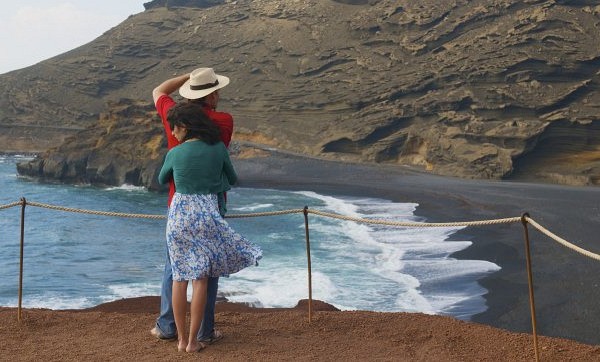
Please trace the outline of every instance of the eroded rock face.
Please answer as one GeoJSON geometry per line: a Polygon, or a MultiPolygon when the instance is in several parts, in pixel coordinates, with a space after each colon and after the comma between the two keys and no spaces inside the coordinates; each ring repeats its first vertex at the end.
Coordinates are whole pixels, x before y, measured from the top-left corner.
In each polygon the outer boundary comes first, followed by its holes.
{"type": "MultiPolygon", "coordinates": [[[[37,151],[95,124],[109,101],[132,97],[151,104],[151,90],[163,80],[205,65],[231,77],[232,83],[222,91],[221,108],[232,112],[236,123],[235,140],[268,140],[269,146],[312,156],[348,161],[389,163],[412,166],[435,173],[462,177],[498,179],[515,178],[583,185],[600,184],[600,138],[598,76],[600,69],[600,6],[587,1],[415,1],[239,0],[201,9],[155,7],[134,16],[91,43],[32,67],[0,76],[0,140],[7,150],[23,146],[29,138],[37,151]],[[62,132],[41,132],[47,128],[62,132]]],[[[97,153],[114,152],[99,147],[97,153]]]]}
{"type": "Polygon", "coordinates": [[[161,121],[154,114],[154,109],[145,102],[122,99],[117,102],[108,104],[108,112],[100,115],[98,122],[68,138],[59,146],[48,150],[32,161],[17,164],[17,169],[20,174],[42,179],[74,184],[119,185],[127,184],[134,185],[143,185],[154,190],[164,189],[157,182],[157,177],[166,149],[166,141],[161,121]]]}

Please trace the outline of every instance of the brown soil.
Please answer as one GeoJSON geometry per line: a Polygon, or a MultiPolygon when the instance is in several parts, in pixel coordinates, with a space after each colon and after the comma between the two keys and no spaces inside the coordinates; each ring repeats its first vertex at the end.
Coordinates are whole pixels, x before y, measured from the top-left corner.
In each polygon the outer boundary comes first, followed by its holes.
{"type": "MultiPolygon", "coordinates": [[[[224,339],[200,352],[192,354],[177,352],[175,343],[159,341],[148,333],[153,325],[159,305],[159,297],[143,297],[116,301],[85,310],[57,311],[42,309],[25,309],[19,324],[17,308],[0,308],[0,354],[3,360],[20,361],[107,361],[126,360],[141,361],[209,359],[223,361],[284,361],[288,360],[335,361],[529,361],[536,360],[532,335],[515,333],[479,324],[457,320],[449,317],[433,316],[417,313],[391,313],[356,311],[337,311],[326,303],[314,301],[311,323],[308,316],[306,300],[293,309],[260,309],[224,302],[217,304],[217,326],[225,335],[224,339]]],[[[540,361],[600,361],[600,347],[587,345],[568,340],[539,336],[540,361]]]]}

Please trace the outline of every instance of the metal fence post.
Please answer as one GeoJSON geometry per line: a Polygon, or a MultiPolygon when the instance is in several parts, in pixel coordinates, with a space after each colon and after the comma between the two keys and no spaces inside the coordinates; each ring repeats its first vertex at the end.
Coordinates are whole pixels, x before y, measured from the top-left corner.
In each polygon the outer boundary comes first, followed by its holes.
{"type": "Polygon", "coordinates": [[[304,215],[305,226],[306,246],[307,255],[308,271],[308,287],[309,299],[308,304],[309,320],[309,324],[312,320],[312,274],[311,265],[310,242],[309,234],[308,213],[308,206],[305,206],[303,211],[304,215]]]}
{"type": "Polygon", "coordinates": [[[527,218],[529,217],[529,213],[523,213],[521,219],[524,229],[524,233],[526,252],[526,258],[527,272],[529,291],[530,306],[532,326],[534,345],[535,354],[535,358],[536,362],[539,362],[539,353],[537,333],[537,328],[535,307],[534,292],[531,257],[530,248],[530,243],[526,217],[527,218]]]}
{"type": "Polygon", "coordinates": [[[24,251],[24,234],[25,214],[26,200],[23,196],[21,199],[21,212],[20,245],[20,266],[19,279],[18,302],[18,321],[21,322],[22,320],[22,300],[23,278],[24,251]]]}

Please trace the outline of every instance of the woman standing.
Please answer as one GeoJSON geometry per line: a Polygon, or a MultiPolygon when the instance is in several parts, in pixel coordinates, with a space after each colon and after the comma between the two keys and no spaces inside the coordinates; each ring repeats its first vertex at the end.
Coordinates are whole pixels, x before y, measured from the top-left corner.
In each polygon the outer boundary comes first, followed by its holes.
{"type": "Polygon", "coordinates": [[[173,134],[181,143],[168,152],[158,178],[161,184],[168,183],[171,177],[174,181],[176,190],[169,209],[166,234],[173,274],[173,309],[178,335],[178,351],[197,352],[206,346],[196,339],[201,323],[206,301],[207,278],[225,276],[235,273],[248,266],[255,265],[262,256],[261,249],[233,230],[219,213],[219,198],[236,182],[237,177],[230,160],[228,152],[221,140],[219,128],[209,118],[205,116],[201,105],[190,103],[181,103],[168,110],[168,118],[173,134]],[[188,334],[185,327],[187,307],[187,288],[189,280],[192,280],[192,293],[190,330],[188,334]]]}

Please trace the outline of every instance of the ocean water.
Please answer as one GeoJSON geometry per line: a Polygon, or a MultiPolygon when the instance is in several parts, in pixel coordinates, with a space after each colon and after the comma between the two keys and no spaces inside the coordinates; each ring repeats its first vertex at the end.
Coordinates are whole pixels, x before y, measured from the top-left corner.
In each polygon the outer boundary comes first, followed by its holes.
{"type": "MultiPolygon", "coordinates": [[[[309,214],[313,297],[330,303],[343,310],[399,311],[449,315],[465,320],[486,309],[483,296],[486,292],[476,280],[500,269],[497,265],[484,260],[459,260],[449,257],[451,253],[469,247],[471,240],[449,241],[450,236],[461,228],[409,228],[362,224],[309,214]]],[[[159,294],[161,277],[165,258],[164,219],[125,218],[66,212],[26,206],[23,299],[23,307],[61,309],[85,308],[116,299],[159,294]]],[[[302,213],[275,216],[227,219],[234,228],[262,247],[264,256],[258,267],[251,267],[220,281],[218,293],[230,300],[265,307],[293,307],[301,299],[308,298],[307,260],[303,217],[302,213]]],[[[156,215],[166,215],[167,196],[131,186],[104,188],[41,183],[17,176],[15,164],[25,156],[0,156],[0,206],[18,201],[24,196],[28,201],[82,209],[156,215]]],[[[312,192],[293,192],[270,189],[234,188],[228,195],[228,211],[235,214],[308,208],[352,216],[399,221],[428,221],[414,215],[417,203],[397,203],[382,199],[323,195],[312,192]]],[[[16,306],[18,299],[20,223],[21,206],[0,209],[0,306],[16,306]]]]}

